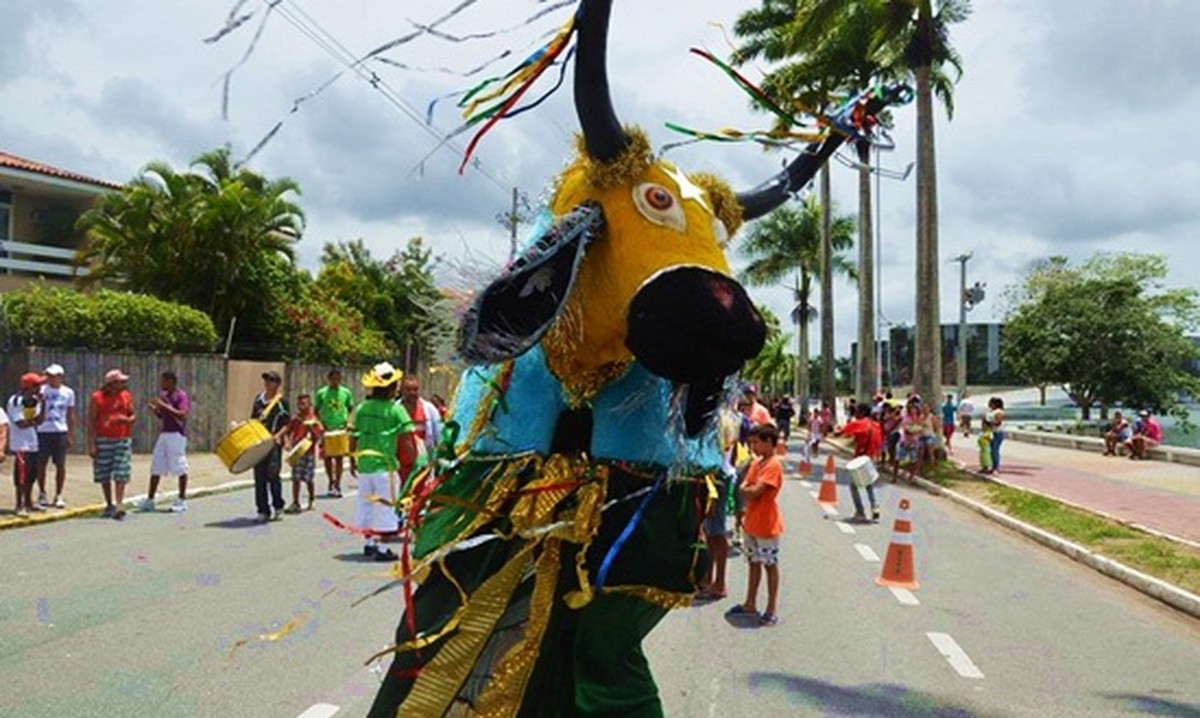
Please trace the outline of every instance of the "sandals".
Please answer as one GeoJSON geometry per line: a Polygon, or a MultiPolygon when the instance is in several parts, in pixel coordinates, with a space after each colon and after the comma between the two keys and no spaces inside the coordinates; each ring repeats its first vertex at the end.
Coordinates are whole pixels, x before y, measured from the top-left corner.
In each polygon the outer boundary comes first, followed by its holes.
{"type": "Polygon", "coordinates": [[[759,626],[766,627],[777,625],[779,620],[777,614],[767,613],[765,612],[759,615],[759,626]]]}
{"type": "Polygon", "coordinates": [[[714,591],[709,587],[697,591],[694,597],[694,600],[699,601],[717,601],[726,598],[727,593],[714,591]]]}
{"type": "Polygon", "coordinates": [[[749,616],[756,615],[757,611],[748,610],[741,604],[737,604],[726,611],[725,616],[749,616]]]}

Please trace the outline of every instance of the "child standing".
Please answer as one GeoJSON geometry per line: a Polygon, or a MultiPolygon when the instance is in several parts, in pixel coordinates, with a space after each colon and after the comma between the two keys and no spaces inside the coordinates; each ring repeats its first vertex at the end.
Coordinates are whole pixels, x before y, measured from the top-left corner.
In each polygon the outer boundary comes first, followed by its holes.
{"type": "Polygon", "coordinates": [[[754,427],[750,436],[750,449],[756,458],[751,465],[740,491],[746,501],[743,529],[746,537],[746,554],[750,564],[746,601],[728,610],[727,615],[757,615],[760,626],[771,626],[777,624],[777,602],[780,577],[778,568],[779,540],[784,528],[777,501],[783,474],[781,460],[774,454],[779,432],[772,424],[754,427]],[[756,608],[757,594],[764,568],[767,576],[767,607],[760,615],[756,608]]]}
{"type": "Polygon", "coordinates": [[[323,433],[322,425],[315,414],[312,400],[310,394],[300,394],[297,400],[297,414],[289,423],[287,446],[288,450],[306,439],[311,440],[311,445],[292,467],[292,490],[293,502],[285,511],[290,514],[297,514],[302,511],[299,503],[300,487],[302,483],[306,485],[308,500],[306,510],[312,510],[314,501],[314,481],[316,461],[316,449],[323,433]]]}
{"type": "Polygon", "coordinates": [[[982,473],[988,474],[992,473],[993,469],[991,446],[993,435],[993,428],[991,422],[985,418],[982,423],[981,433],[978,439],[978,443],[980,454],[980,463],[982,473]]]}

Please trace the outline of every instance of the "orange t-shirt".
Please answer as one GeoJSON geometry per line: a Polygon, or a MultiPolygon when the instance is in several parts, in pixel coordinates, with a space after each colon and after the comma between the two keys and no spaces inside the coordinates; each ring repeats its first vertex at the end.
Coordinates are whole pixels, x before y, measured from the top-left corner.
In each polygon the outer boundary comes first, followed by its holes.
{"type": "Polygon", "coordinates": [[[777,456],[772,455],[755,461],[750,465],[743,485],[750,486],[761,483],[766,485],[766,490],[754,498],[747,498],[743,524],[743,529],[745,533],[756,538],[775,538],[782,535],[784,527],[776,498],[782,485],[783,468],[777,456]]]}
{"type": "Polygon", "coordinates": [[[129,438],[131,434],[131,427],[130,423],[113,421],[113,415],[133,415],[132,397],[126,389],[110,394],[101,389],[92,393],[91,399],[95,409],[95,435],[102,438],[117,439],[129,438]]]}

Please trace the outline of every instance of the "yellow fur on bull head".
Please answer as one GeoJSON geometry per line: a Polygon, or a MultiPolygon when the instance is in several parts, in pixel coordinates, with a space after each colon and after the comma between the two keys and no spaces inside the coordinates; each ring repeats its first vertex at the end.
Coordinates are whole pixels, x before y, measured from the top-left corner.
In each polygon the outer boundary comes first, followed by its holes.
{"type": "Polygon", "coordinates": [[[590,158],[580,143],[578,158],[560,176],[550,210],[558,217],[591,200],[603,208],[605,229],[589,246],[564,309],[542,342],[551,368],[571,394],[583,399],[624,369],[633,358],[625,343],[629,304],[640,288],[652,278],[669,269],[682,266],[701,267],[723,276],[732,276],[723,248],[741,223],[741,210],[731,189],[712,175],[686,175],[671,163],[654,159],[644,132],[628,127],[629,145],[616,161],[601,164],[590,158]]]}

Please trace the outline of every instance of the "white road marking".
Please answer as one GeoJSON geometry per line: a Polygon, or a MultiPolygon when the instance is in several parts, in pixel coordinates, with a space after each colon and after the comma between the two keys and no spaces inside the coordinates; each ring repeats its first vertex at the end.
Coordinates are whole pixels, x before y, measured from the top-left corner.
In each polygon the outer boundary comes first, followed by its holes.
{"type": "Polygon", "coordinates": [[[809,495],[815,500],[819,498],[819,493],[816,491],[808,491],[809,495]]]}
{"type": "Polygon", "coordinates": [[[899,602],[904,605],[919,605],[919,601],[916,596],[916,595],[907,589],[896,587],[889,587],[889,589],[899,602]]]}
{"type": "Polygon", "coordinates": [[[869,562],[879,562],[880,560],[879,556],[875,553],[871,547],[861,543],[857,543],[853,546],[863,559],[869,562]]]}
{"type": "Polygon", "coordinates": [[[801,479],[803,480],[798,481],[803,488],[809,489],[813,488],[814,484],[810,481],[801,479]]]}
{"type": "Polygon", "coordinates": [[[926,635],[959,675],[965,678],[978,679],[983,679],[984,675],[963,650],[949,634],[930,632],[926,635]]]}
{"type": "Polygon", "coordinates": [[[829,516],[833,516],[837,515],[838,511],[836,507],[828,504],[819,504],[825,513],[829,516]]]}
{"type": "Polygon", "coordinates": [[[298,718],[329,718],[337,713],[341,709],[337,706],[322,703],[318,703],[310,707],[298,716],[298,718]]]}
{"type": "Polygon", "coordinates": [[[838,528],[842,533],[847,534],[856,534],[854,527],[844,522],[836,522],[838,528]]]}

